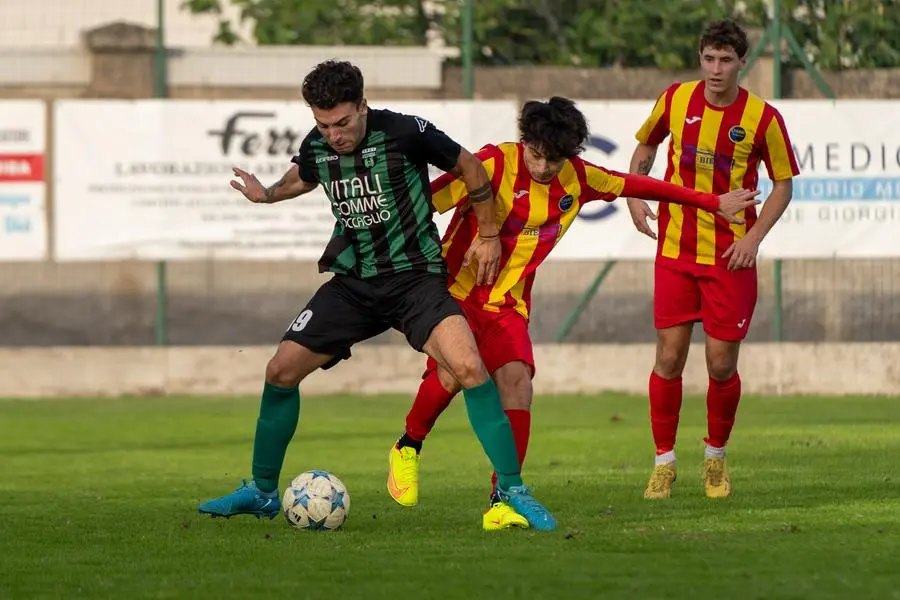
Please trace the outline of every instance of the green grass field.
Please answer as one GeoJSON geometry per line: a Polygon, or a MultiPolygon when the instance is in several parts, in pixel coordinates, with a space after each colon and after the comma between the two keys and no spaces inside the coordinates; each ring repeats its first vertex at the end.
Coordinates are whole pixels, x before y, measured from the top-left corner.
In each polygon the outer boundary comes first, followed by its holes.
{"type": "Polygon", "coordinates": [[[412,510],[397,507],[385,492],[387,451],[403,424],[410,398],[303,398],[301,424],[287,458],[285,478],[311,468],[329,469],[345,481],[352,497],[351,515],[342,531],[314,532],[291,530],[283,519],[208,519],[196,513],[197,502],[229,491],[248,474],[257,400],[184,398],[0,402],[0,598],[326,598],[405,599],[454,598],[850,598],[854,600],[900,598],[900,404],[896,398],[745,398],[731,445],[730,467],[736,495],[722,502],[704,499],[700,478],[705,409],[702,398],[686,398],[682,420],[676,497],[666,502],[647,502],[640,497],[653,461],[645,399],[607,394],[599,397],[543,397],[536,399],[532,442],[525,475],[540,499],[555,511],[561,530],[547,534],[524,531],[482,532],[479,519],[486,502],[489,470],[465,418],[463,402],[455,402],[438,425],[423,454],[420,505],[412,510]]]}

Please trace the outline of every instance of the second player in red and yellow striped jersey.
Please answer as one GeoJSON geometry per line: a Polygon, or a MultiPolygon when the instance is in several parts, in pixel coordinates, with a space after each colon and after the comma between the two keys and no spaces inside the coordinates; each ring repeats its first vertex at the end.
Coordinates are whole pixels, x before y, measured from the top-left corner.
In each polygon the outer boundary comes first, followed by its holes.
{"type": "Polygon", "coordinates": [[[628,199],[629,210],[637,231],[657,240],[657,254],[654,266],[653,314],[657,337],[654,365],[649,380],[650,423],[656,448],[655,465],[643,495],[649,499],[670,498],[677,475],[676,443],[683,396],[682,378],[688,358],[695,323],[701,322],[706,335],[705,356],[708,378],[706,401],[707,432],[703,468],[703,485],[708,498],[725,498],[732,494],[731,480],[726,467],[726,448],[734,426],[743,385],[738,368],[741,344],[750,329],[758,297],[757,256],[761,243],[783,215],[793,196],[793,178],[800,173],[785,125],[777,109],[739,85],[741,71],[746,67],[750,46],[746,31],[731,18],[710,22],[699,36],[698,55],[702,80],[674,84],[660,95],[648,119],[638,131],[630,171],[648,174],[663,140],[669,136],[665,180],[695,190],[719,192],[737,188],[757,189],[760,168],[764,165],[773,185],[759,212],[748,208],[744,224],[726,224],[710,213],[661,202],[658,215],[642,200],[628,199]],[[647,219],[658,219],[658,235],[647,224],[647,219]]]}
{"type": "Polygon", "coordinates": [[[467,193],[464,183],[450,172],[432,182],[433,205],[442,213],[459,206],[443,239],[443,250],[450,274],[449,289],[453,297],[489,311],[512,308],[527,318],[530,310],[530,295],[536,269],[546,258],[572,224],[584,203],[598,200],[611,201],[624,195],[654,200],[664,199],[686,205],[686,209],[716,212],[720,206],[718,196],[710,192],[698,192],[639,175],[630,175],[607,170],[576,156],[566,160],[556,176],[545,184],[534,179],[525,163],[526,145],[512,142],[486,146],[476,154],[485,166],[493,188],[502,249],[500,271],[493,285],[476,285],[477,266],[463,266],[465,255],[478,232],[474,214],[466,207],[467,193]]]}
{"type": "MultiPolygon", "coordinates": [[[[787,131],[781,116],[773,106],[741,87],[736,101],[725,107],[715,106],[707,101],[704,94],[705,81],[692,81],[673,85],[660,95],[649,117],[635,136],[639,143],[656,146],[670,135],[664,180],[700,191],[722,193],[739,188],[757,189],[760,162],[764,164],[772,181],[788,180],[800,173],[787,131]]],[[[722,256],[733,242],[743,237],[756,221],[756,208],[748,208],[744,224],[730,224],[706,211],[663,203],[659,207],[658,254],[664,257],[702,264],[726,266],[729,260],[722,256]]]]}

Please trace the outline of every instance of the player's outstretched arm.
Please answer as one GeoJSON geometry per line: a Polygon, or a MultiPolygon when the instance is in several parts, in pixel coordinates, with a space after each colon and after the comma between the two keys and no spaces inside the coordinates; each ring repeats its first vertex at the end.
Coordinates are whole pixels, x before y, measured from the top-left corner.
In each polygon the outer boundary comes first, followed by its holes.
{"type": "Polygon", "coordinates": [[[695,207],[710,212],[715,212],[731,223],[743,224],[744,220],[737,216],[740,212],[760,202],[754,198],[759,194],[759,190],[736,190],[720,195],[697,191],[642,175],[628,174],[623,177],[624,183],[622,194],[629,197],[649,200],[664,201],[682,205],[695,207]]]}
{"type": "MultiPolygon", "coordinates": [[[[656,220],[657,216],[645,201],[639,198],[630,197],[627,201],[628,208],[635,226],[638,231],[655,240],[657,236],[647,223],[647,219],[656,220]]],[[[630,174],[645,175],[649,174],[656,157],[658,146],[639,143],[633,153],[629,170],[630,174]]]]}
{"type": "Polygon", "coordinates": [[[268,187],[263,186],[256,176],[238,168],[233,168],[234,175],[239,179],[230,181],[232,187],[240,192],[251,202],[269,204],[297,197],[314,189],[317,184],[304,181],[300,175],[300,168],[295,163],[276,183],[268,187]]]}
{"type": "Polygon", "coordinates": [[[462,148],[456,166],[468,192],[469,199],[479,225],[479,235],[472,244],[464,259],[465,266],[474,258],[478,265],[477,284],[491,284],[495,281],[499,267],[501,248],[495,212],[494,195],[486,170],[480,159],[462,148]]]}

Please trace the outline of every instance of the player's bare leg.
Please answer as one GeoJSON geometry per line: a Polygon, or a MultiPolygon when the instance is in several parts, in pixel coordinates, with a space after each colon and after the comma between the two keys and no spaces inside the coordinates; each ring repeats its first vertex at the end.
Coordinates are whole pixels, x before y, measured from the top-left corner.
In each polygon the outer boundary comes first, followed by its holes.
{"type": "Polygon", "coordinates": [[[706,495],[711,498],[720,498],[730,496],[732,488],[726,465],[726,447],[733,427],[741,393],[741,381],[737,370],[740,347],[740,342],[716,339],[708,335],[706,343],[706,360],[709,379],[707,402],[708,435],[705,439],[706,444],[703,476],[706,495]]]}
{"type": "Polygon", "coordinates": [[[275,353],[266,365],[266,382],[283,387],[296,387],[307,377],[320,368],[333,358],[331,355],[317,353],[297,343],[288,340],[280,342],[275,353]]]}
{"type": "Polygon", "coordinates": [[[423,348],[437,363],[445,368],[462,387],[470,422],[498,477],[498,491],[502,499],[528,520],[530,527],[541,530],[552,530],[556,528],[556,523],[549,511],[535,500],[522,482],[515,442],[509,420],[503,411],[497,388],[481,360],[474,337],[466,321],[462,316],[456,315],[446,318],[436,326],[423,348]]]}
{"type": "Polygon", "coordinates": [[[474,337],[469,326],[464,317],[457,315],[453,315],[446,318],[437,325],[424,346],[424,351],[430,356],[454,378],[464,390],[477,387],[488,382],[490,378],[480,357],[474,337]]]}
{"type": "Polygon", "coordinates": [[[313,352],[300,344],[287,340],[281,342],[266,368],[265,381],[255,435],[252,466],[253,479],[250,483],[245,482],[233,492],[222,497],[206,502],[199,507],[200,513],[228,517],[239,514],[250,514],[260,517],[274,518],[279,513],[278,481],[287,448],[296,430],[299,417],[300,396],[298,386],[307,376],[331,360],[331,356],[313,352]]]}
{"type": "Polygon", "coordinates": [[[677,476],[675,445],[682,399],[682,374],[688,357],[693,323],[683,323],[670,327],[657,330],[657,344],[655,365],[650,377],[649,388],[651,424],[656,450],[655,466],[643,496],[649,499],[662,499],[671,497],[673,484],[677,476]]]}
{"type": "MultiPolygon", "coordinates": [[[[498,367],[492,376],[497,386],[505,413],[511,424],[516,445],[520,469],[525,460],[530,434],[531,415],[530,410],[533,395],[531,367],[522,361],[514,361],[498,367]]],[[[483,516],[483,526],[485,530],[496,530],[514,527],[528,527],[527,520],[502,501],[496,491],[497,480],[496,474],[492,474],[492,483],[491,506],[483,516]]]]}

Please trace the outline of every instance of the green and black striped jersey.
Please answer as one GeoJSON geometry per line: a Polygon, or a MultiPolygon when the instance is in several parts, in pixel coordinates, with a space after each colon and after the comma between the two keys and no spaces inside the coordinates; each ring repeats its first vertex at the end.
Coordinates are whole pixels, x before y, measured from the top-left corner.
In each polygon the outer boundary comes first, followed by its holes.
{"type": "Polygon", "coordinates": [[[446,274],[446,264],[443,258],[438,230],[434,222],[428,164],[447,172],[455,168],[461,150],[460,145],[423,118],[382,110],[368,109],[366,136],[353,153],[342,155],[334,151],[318,129],[313,129],[302,142],[299,152],[292,160],[300,166],[301,179],[322,185],[330,201],[333,213],[337,220],[330,240],[319,263],[320,272],[330,271],[365,278],[413,270],[446,274]]]}

